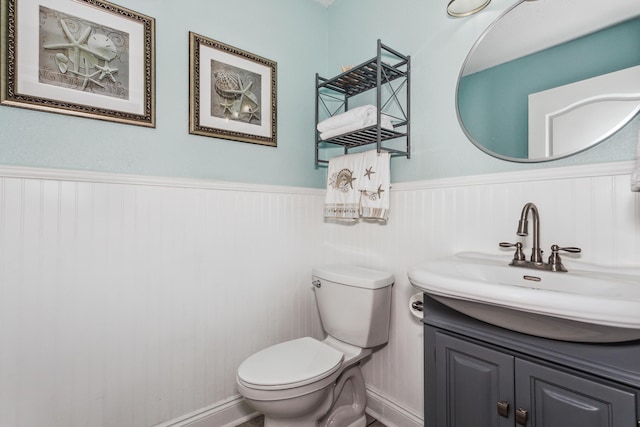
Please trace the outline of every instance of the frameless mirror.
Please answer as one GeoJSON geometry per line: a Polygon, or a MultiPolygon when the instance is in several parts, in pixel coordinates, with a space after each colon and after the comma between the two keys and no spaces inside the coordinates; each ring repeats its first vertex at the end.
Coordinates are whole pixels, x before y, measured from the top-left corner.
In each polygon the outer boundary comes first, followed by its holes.
{"type": "Polygon", "coordinates": [[[640,110],[640,0],[537,0],[519,2],[494,22],[474,45],[466,59],[458,79],[457,100],[458,119],[469,139],[482,150],[498,158],[520,162],[536,162],[558,159],[584,150],[604,140],[626,125],[640,110]]]}

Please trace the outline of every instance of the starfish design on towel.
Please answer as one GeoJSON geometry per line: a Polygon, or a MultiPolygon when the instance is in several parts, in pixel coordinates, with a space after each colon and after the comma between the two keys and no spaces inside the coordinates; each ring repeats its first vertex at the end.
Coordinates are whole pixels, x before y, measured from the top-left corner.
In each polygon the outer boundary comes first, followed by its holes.
{"type": "Polygon", "coordinates": [[[368,168],[367,168],[365,173],[364,175],[371,180],[371,175],[376,173],[377,172],[373,171],[373,166],[368,168]]]}
{"type": "Polygon", "coordinates": [[[379,187],[377,191],[378,198],[379,196],[380,198],[382,194],[385,190],[382,189],[382,185],[379,185],[379,187]]]}

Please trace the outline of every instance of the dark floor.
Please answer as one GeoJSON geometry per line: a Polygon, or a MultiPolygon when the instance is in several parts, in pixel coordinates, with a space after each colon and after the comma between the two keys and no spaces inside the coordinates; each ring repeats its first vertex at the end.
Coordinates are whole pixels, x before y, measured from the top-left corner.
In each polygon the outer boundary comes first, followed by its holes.
{"type": "MultiPolygon", "coordinates": [[[[258,416],[260,417],[255,418],[237,426],[238,427],[263,427],[263,416],[258,416]]],[[[385,425],[378,421],[374,419],[369,415],[367,413],[367,427],[386,427],[385,425]]]]}

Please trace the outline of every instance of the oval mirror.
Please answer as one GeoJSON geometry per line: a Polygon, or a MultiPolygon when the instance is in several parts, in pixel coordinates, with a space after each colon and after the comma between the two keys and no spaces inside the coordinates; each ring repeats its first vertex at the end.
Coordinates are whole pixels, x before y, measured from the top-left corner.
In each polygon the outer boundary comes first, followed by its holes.
{"type": "Polygon", "coordinates": [[[615,133],[640,112],[640,0],[537,0],[519,2],[494,22],[474,45],[466,59],[459,76],[456,98],[459,122],[471,141],[485,152],[501,159],[520,162],[538,162],[562,158],[589,148],[615,133]]]}

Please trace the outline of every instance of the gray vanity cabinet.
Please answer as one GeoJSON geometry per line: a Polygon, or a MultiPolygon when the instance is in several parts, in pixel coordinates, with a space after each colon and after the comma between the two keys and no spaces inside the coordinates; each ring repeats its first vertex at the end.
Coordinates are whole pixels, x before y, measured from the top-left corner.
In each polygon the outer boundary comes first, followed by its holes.
{"type": "Polygon", "coordinates": [[[514,418],[510,408],[505,408],[506,417],[498,414],[498,402],[508,405],[514,401],[514,358],[509,355],[456,338],[436,331],[435,362],[435,408],[437,420],[436,425],[440,427],[476,427],[481,426],[510,427],[514,426],[514,418]]]}
{"type": "Polygon", "coordinates": [[[595,345],[558,342],[531,337],[486,324],[459,314],[425,296],[425,427],[639,427],[640,343],[625,345],[595,345]]]}

